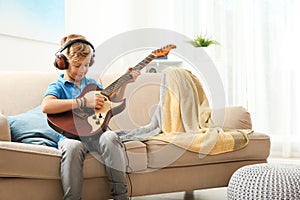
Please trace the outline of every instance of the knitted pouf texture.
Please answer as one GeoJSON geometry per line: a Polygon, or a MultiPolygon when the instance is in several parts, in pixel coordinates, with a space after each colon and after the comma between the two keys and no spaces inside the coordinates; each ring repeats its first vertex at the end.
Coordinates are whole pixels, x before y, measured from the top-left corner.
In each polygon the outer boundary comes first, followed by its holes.
{"type": "Polygon", "coordinates": [[[270,199],[291,200],[300,200],[300,165],[286,164],[253,164],[255,165],[250,165],[239,168],[232,176],[229,182],[227,190],[227,198],[230,200],[244,200],[249,199],[253,200],[266,199],[270,199]]]}

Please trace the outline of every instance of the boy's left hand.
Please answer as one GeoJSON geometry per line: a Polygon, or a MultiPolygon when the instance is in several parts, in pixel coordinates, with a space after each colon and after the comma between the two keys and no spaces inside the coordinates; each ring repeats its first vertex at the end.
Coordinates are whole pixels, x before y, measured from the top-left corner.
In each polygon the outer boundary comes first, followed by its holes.
{"type": "Polygon", "coordinates": [[[139,75],[141,74],[140,70],[135,70],[129,69],[131,77],[133,77],[127,82],[134,82],[139,75]]]}

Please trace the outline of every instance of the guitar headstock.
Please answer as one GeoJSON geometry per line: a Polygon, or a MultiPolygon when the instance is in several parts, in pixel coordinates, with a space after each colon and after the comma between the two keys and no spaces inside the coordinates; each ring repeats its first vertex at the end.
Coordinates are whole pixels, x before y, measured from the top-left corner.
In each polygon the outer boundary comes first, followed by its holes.
{"type": "Polygon", "coordinates": [[[176,45],[170,44],[168,45],[167,45],[163,47],[152,52],[152,55],[153,53],[156,57],[157,58],[167,56],[169,54],[170,50],[176,48],[176,45]]]}

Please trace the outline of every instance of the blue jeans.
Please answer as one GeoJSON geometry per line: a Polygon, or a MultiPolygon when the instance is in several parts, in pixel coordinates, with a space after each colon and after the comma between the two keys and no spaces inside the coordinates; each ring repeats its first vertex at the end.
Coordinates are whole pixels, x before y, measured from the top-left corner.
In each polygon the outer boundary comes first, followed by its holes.
{"type": "Polygon", "coordinates": [[[118,136],[114,131],[108,131],[103,133],[99,139],[87,143],[83,143],[80,141],[66,138],[59,142],[59,148],[62,152],[61,167],[61,177],[65,200],[74,200],[81,199],[82,190],[83,174],[83,163],[87,152],[96,153],[95,157],[96,156],[100,156],[103,161],[105,165],[108,178],[111,188],[111,194],[114,200],[119,200],[128,199],[127,194],[127,186],[125,174],[125,162],[123,153],[122,148],[122,144],[118,136]]]}

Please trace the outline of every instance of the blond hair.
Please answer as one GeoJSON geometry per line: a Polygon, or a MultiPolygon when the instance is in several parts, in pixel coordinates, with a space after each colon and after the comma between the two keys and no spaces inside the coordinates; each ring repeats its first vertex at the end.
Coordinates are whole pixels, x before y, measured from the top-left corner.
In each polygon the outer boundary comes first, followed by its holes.
{"type": "MultiPolygon", "coordinates": [[[[86,58],[91,52],[91,50],[90,46],[84,43],[82,43],[78,42],[73,44],[69,47],[64,50],[64,54],[67,58],[70,64],[76,64],[80,62],[86,58]]],[[[73,40],[82,39],[80,40],[85,40],[87,39],[83,36],[78,34],[71,34],[67,36],[66,36],[61,39],[61,46],[62,46],[69,42],[73,40]]]]}

